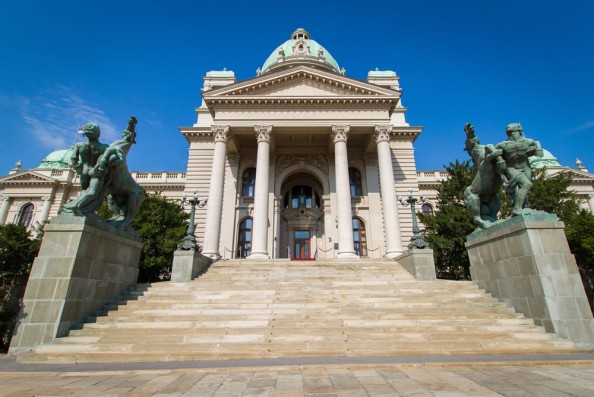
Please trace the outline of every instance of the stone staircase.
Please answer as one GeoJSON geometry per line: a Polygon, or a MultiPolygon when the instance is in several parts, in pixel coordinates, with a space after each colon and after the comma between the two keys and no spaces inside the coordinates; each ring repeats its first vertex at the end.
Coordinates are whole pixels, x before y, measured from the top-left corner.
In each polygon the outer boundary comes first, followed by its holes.
{"type": "Polygon", "coordinates": [[[569,353],[582,352],[572,342],[555,338],[526,318],[482,291],[474,283],[451,281],[417,281],[396,262],[376,260],[299,262],[282,260],[270,261],[231,260],[214,263],[205,275],[189,283],[158,283],[131,291],[125,299],[68,336],[19,355],[19,362],[81,363],[308,357],[421,355],[471,355],[494,354],[569,353]]]}

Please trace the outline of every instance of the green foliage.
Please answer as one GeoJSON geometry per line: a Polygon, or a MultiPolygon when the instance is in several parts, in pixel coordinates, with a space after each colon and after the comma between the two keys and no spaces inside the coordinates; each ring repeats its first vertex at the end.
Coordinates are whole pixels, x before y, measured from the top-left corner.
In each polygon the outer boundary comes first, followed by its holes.
{"type": "Polygon", "coordinates": [[[574,255],[576,260],[588,299],[592,308],[594,309],[594,215],[582,210],[570,219],[566,221],[566,234],[571,251],[574,255]]]}
{"type": "Polygon", "coordinates": [[[563,173],[550,177],[546,177],[546,173],[544,169],[537,169],[533,171],[533,185],[529,192],[528,199],[529,207],[533,209],[541,210],[546,212],[556,214],[561,221],[567,221],[580,212],[580,203],[575,192],[569,189],[572,179],[570,173],[563,173]]]}
{"type": "Polygon", "coordinates": [[[167,200],[158,194],[147,195],[132,223],[133,228],[142,239],[144,244],[140,259],[139,272],[139,282],[152,282],[170,278],[173,255],[177,245],[185,235],[188,225],[187,221],[188,215],[180,205],[167,200]]]}
{"type": "Polygon", "coordinates": [[[449,173],[449,178],[443,182],[438,189],[438,198],[437,211],[434,216],[423,214],[418,214],[425,227],[425,237],[434,251],[437,276],[441,278],[464,280],[470,279],[469,262],[467,251],[464,245],[466,236],[472,232],[475,228],[472,221],[472,214],[464,205],[464,189],[470,185],[476,173],[475,167],[471,166],[470,161],[460,163],[457,159],[455,163],[451,163],[444,168],[449,173]]]}
{"type": "Polygon", "coordinates": [[[9,278],[28,274],[31,265],[40,248],[40,241],[37,239],[32,240],[29,232],[19,225],[13,224],[7,224],[5,225],[0,225],[0,277],[2,277],[3,281],[9,278]]]}
{"type": "Polygon", "coordinates": [[[25,230],[22,226],[13,224],[8,224],[4,225],[0,225],[0,351],[7,351],[14,326],[24,292],[24,290],[33,261],[39,251],[40,243],[40,239],[31,239],[29,232],[25,230]]]}

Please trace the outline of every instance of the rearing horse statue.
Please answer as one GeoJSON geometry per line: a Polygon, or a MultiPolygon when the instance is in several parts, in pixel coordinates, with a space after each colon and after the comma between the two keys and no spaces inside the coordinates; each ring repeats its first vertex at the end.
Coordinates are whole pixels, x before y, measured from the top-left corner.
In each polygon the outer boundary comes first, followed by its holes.
{"type": "Polygon", "coordinates": [[[502,184],[499,168],[501,161],[501,150],[497,149],[492,145],[481,145],[475,134],[473,126],[468,122],[463,129],[466,133],[465,150],[469,153],[478,169],[477,173],[470,186],[465,189],[464,194],[465,206],[471,210],[474,224],[481,229],[488,228],[492,223],[496,221],[501,205],[498,193],[502,184]]]}
{"type": "Polygon", "coordinates": [[[107,222],[118,228],[128,230],[133,217],[137,213],[144,198],[144,194],[141,187],[137,184],[129,173],[126,161],[126,157],[131,147],[135,142],[136,134],[135,127],[138,119],[131,115],[127,128],[122,135],[122,139],[118,140],[111,144],[99,158],[96,165],[89,171],[90,181],[88,188],[82,192],[78,198],[64,206],[63,213],[67,215],[85,216],[94,219],[99,219],[95,211],[100,207],[103,198],[107,196],[107,204],[113,215],[107,222]]]}

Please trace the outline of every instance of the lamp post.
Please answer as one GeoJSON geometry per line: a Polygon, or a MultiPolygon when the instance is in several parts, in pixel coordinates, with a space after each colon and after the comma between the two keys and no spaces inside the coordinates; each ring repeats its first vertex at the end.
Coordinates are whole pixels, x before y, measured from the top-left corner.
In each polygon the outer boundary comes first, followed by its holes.
{"type": "Polygon", "coordinates": [[[197,190],[194,190],[193,198],[187,199],[185,192],[182,198],[181,203],[182,207],[186,202],[190,204],[191,208],[190,217],[188,228],[185,236],[182,240],[177,246],[177,250],[193,250],[201,252],[201,250],[194,235],[195,231],[195,213],[196,207],[203,208],[207,204],[208,198],[204,200],[199,200],[199,195],[197,190]]]}
{"type": "Polygon", "coordinates": [[[408,246],[409,249],[417,248],[418,249],[423,249],[428,247],[428,243],[424,240],[420,232],[416,218],[415,205],[419,200],[422,204],[425,201],[423,195],[421,194],[419,199],[413,197],[412,190],[413,189],[409,189],[408,199],[399,196],[399,201],[404,207],[408,206],[412,207],[411,208],[413,227],[413,235],[408,246]]]}

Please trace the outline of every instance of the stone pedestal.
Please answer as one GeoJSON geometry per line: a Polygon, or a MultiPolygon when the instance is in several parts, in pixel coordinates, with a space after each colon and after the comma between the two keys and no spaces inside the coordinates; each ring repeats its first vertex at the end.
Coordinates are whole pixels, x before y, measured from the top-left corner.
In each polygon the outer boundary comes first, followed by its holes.
{"type": "Polygon", "coordinates": [[[436,275],[433,251],[432,249],[418,249],[412,248],[394,259],[418,280],[427,281],[432,280],[436,280],[436,275]]]}
{"type": "Polygon", "coordinates": [[[570,252],[564,232],[564,225],[553,215],[540,212],[535,212],[506,220],[487,229],[476,232],[468,236],[466,245],[471,265],[470,269],[472,280],[489,293],[512,306],[519,312],[533,319],[535,323],[562,338],[569,339],[579,344],[594,344],[594,322],[574,257],[570,252]]]}
{"type": "Polygon", "coordinates": [[[45,233],[39,254],[33,264],[24,297],[23,305],[10,346],[10,355],[33,349],[37,345],[51,342],[57,337],[66,336],[71,329],[84,321],[107,303],[115,299],[137,282],[139,261],[142,247],[140,239],[133,233],[124,232],[105,224],[82,217],[70,217],[63,216],[54,218],[45,227],[45,233]]]}
{"type": "Polygon", "coordinates": [[[174,256],[172,268],[171,281],[176,283],[189,282],[195,278],[208,267],[213,260],[194,250],[178,250],[174,252],[174,256]]]}

